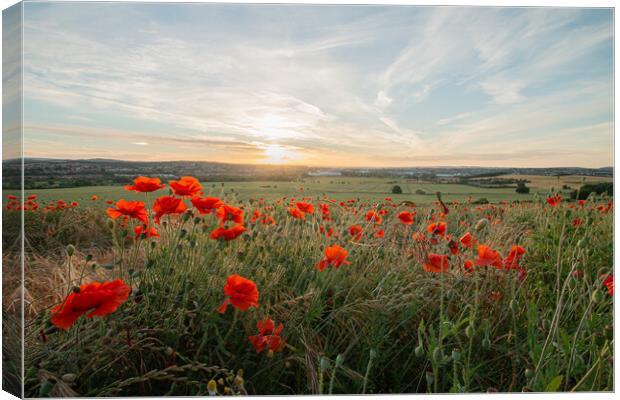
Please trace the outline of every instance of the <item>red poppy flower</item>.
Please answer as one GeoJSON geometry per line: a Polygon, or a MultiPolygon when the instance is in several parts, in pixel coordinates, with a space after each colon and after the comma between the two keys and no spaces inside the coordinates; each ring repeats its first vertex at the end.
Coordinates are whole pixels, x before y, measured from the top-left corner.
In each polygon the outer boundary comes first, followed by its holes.
{"type": "Polygon", "coordinates": [[[276,221],[273,216],[265,216],[261,221],[262,224],[265,225],[275,225],[276,223],[276,221]]]}
{"type": "Polygon", "coordinates": [[[438,222],[430,224],[427,228],[427,231],[432,234],[437,235],[443,237],[445,234],[447,227],[447,223],[445,222],[438,222]]]}
{"type": "Polygon", "coordinates": [[[191,200],[192,205],[202,214],[210,214],[213,209],[216,209],[224,205],[224,202],[217,198],[208,196],[204,198],[198,196],[194,196],[191,200]]]}
{"type": "Polygon", "coordinates": [[[386,201],[391,202],[392,200],[392,198],[391,197],[387,197],[383,199],[386,201]]]}
{"type": "MultiPolygon", "coordinates": [[[[108,208],[107,213],[112,219],[116,219],[122,215],[137,219],[143,223],[148,225],[148,219],[147,212],[145,208],[145,203],[140,201],[129,201],[122,199],[116,203],[116,208],[108,208]]],[[[59,200],[58,207],[63,208],[59,200]]]]}
{"type": "Polygon", "coordinates": [[[210,233],[210,237],[213,239],[219,239],[221,238],[227,241],[233,240],[242,234],[246,231],[245,227],[241,225],[235,225],[230,228],[226,229],[223,227],[219,227],[210,233]]]}
{"type": "Polygon", "coordinates": [[[196,195],[200,193],[202,189],[202,186],[196,178],[189,176],[183,176],[180,180],[176,181],[170,181],[169,185],[175,195],[186,197],[191,197],[196,195]]]}
{"type": "Polygon", "coordinates": [[[75,207],[79,206],[79,203],[75,201],[72,201],[71,203],[71,207],[75,208],[75,207]]]}
{"type": "Polygon", "coordinates": [[[572,226],[574,227],[578,227],[582,225],[583,224],[583,220],[580,218],[575,218],[572,222],[572,226]]]}
{"type": "Polygon", "coordinates": [[[413,212],[402,211],[402,212],[398,214],[398,218],[400,219],[400,222],[406,225],[409,225],[413,224],[414,220],[415,213],[413,212]]]}
{"type": "Polygon", "coordinates": [[[333,235],[334,231],[333,227],[330,226],[327,230],[325,229],[323,225],[320,225],[319,227],[320,233],[325,234],[326,234],[327,237],[331,237],[333,235]]]}
{"type": "Polygon", "coordinates": [[[165,186],[159,178],[150,178],[143,176],[139,176],[133,180],[134,184],[132,185],[126,185],[124,188],[129,191],[133,191],[146,193],[155,191],[164,188],[165,186]]]}
{"type": "Polygon", "coordinates": [[[305,221],[305,213],[295,207],[292,207],[288,209],[290,215],[297,219],[304,219],[305,221]]]}
{"type": "Polygon", "coordinates": [[[269,318],[257,321],[257,327],[260,333],[257,335],[248,337],[255,349],[257,353],[261,352],[268,346],[271,351],[276,352],[283,350],[285,344],[280,335],[283,329],[283,324],[280,323],[276,329],[274,321],[269,318]]]}
{"type": "Polygon", "coordinates": [[[106,200],[106,204],[110,205],[113,204],[113,200],[106,200]]]}
{"type": "Polygon", "coordinates": [[[177,214],[181,214],[187,210],[187,206],[182,199],[177,198],[173,196],[161,196],[155,200],[153,206],[153,210],[155,213],[155,222],[159,223],[162,216],[166,215],[177,214]]]}
{"type": "Polygon", "coordinates": [[[508,256],[504,260],[503,264],[505,269],[519,269],[518,262],[519,260],[525,252],[524,248],[518,245],[513,245],[508,256]]]}
{"type": "Polygon", "coordinates": [[[140,239],[141,236],[143,232],[145,233],[147,237],[160,237],[160,235],[159,234],[155,228],[144,229],[143,225],[139,225],[134,228],[135,238],[136,240],[140,239]]]}
{"type": "Polygon", "coordinates": [[[231,304],[235,307],[243,311],[247,310],[250,307],[258,308],[258,299],[259,293],[255,283],[252,281],[235,274],[227,277],[227,282],[224,288],[224,292],[228,297],[219,308],[218,311],[223,314],[226,310],[227,306],[231,304]]]}
{"type": "Polygon", "coordinates": [[[92,201],[96,201],[98,200],[98,196],[94,195],[92,197],[91,195],[91,199],[92,201]]]}
{"type": "Polygon", "coordinates": [[[95,282],[87,284],[81,285],[78,293],[72,291],[61,304],[57,305],[52,311],[52,315],[51,322],[57,327],[63,329],[69,329],[80,316],[90,311],[86,318],[91,318],[94,316],[104,316],[113,313],[123,303],[127,300],[131,289],[122,280],[118,279],[113,281],[101,283],[95,282]]]}
{"type": "Polygon", "coordinates": [[[447,271],[448,267],[448,256],[432,253],[427,256],[426,261],[423,266],[425,271],[429,272],[433,272],[435,273],[447,271]]]}
{"type": "Polygon", "coordinates": [[[332,266],[337,269],[342,265],[350,265],[351,263],[345,259],[348,255],[348,251],[338,245],[333,245],[326,248],[324,252],[325,258],[314,265],[321,272],[328,266],[332,266]]]}
{"type": "Polygon", "coordinates": [[[603,283],[603,287],[604,285],[608,290],[608,294],[611,296],[613,296],[614,292],[614,283],[613,274],[612,276],[611,274],[607,276],[603,283]]]}
{"type": "Polygon", "coordinates": [[[474,268],[474,262],[471,260],[465,260],[464,262],[464,266],[465,270],[469,272],[473,272],[474,268]]]}
{"type": "Polygon", "coordinates": [[[453,255],[459,255],[460,251],[459,246],[457,242],[453,240],[450,240],[448,244],[450,251],[453,255]]]}
{"type": "Polygon", "coordinates": [[[366,214],[366,220],[367,222],[374,221],[374,223],[378,225],[382,223],[382,219],[380,215],[376,212],[373,210],[369,210],[366,214]]]}
{"type": "Polygon", "coordinates": [[[562,199],[563,198],[559,195],[555,195],[557,196],[553,196],[545,199],[550,206],[555,207],[561,203],[562,199]]]}
{"type": "Polygon", "coordinates": [[[467,232],[459,239],[460,243],[466,248],[470,248],[473,246],[474,240],[474,239],[471,233],[469,232],[467,232]]]}
{"type": "Polygon", "coordinates": [[[383,238],[385,234],[384,230],[382,229],[376,229],[373,235],[376,238],[383,238]]]}
{"type": "Polygon", "coordinates": [[[218,218],[221,222],[221,225],[224,225],[227,221],[231,221],[237,224],[243,224],[243,215],[244,213],[242,209],[225,204],[216,209],[216,214],[218,218]]]}
{"type": "Polygon", "coordinates": [[[17,200],[17,197],[13,195],[7,195],[7,198],[10,200],[17,200]]]}
{"type": "Polygon", "coordinates": [[[478,245],[478,251],[479,257],[475,261],[475,266],[484,266],[493,265],[494,267],[499,269],[502,268],[502,261],[501,257],[498,252],[494,251],[489,247],[485,245],[478,245]]]}
{"type": "Polygon", "coordinates": [[[298,209],[304,213],[308,214],[312,214],[314,211],[314,207],[312,204],[308,203],[301,202],[297,202],[296,205],[298,209]]]}
{"type": "Polygon", "coordinates": [[[353,241],[359,241],[361,238],[363,234],[362,232],[363,232],[362,228],[358,225],[355,225],[351,227],[350,226],[349,231],[351,236],[353,236],[353,241]]]}
{"type": "Polygon", "coordinates": [[[586,204],[586,200],[579,200],[578,203],[579,206],[584,206],[586,204]]]}

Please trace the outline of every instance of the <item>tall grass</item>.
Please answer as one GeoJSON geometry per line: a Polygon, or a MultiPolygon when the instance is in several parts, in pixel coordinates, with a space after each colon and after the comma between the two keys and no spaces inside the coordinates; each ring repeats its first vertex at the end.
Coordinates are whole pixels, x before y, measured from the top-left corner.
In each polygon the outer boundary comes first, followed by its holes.
{"type": "Polygon", "coordinates": [[[163,217],[159,238],[133,240],[132,228],[109,224],[115,256],[108,262],[63,254],[63,266],[72,265],[72,275],[53,287],[63,298],[68,288],[93,279],[121,278],[134,288],[129,300],[115,313],[104,318],[81,319],[68,331],[58,331],[49,323],[52,302],[29,320],[26,339],[26,396],[78,394],[82,396],[181,395],[208,395],[210,380],[215,380],[219,394],[434,393],[445,392],[613,390],[613,297],[608,296],[600,275],[613,273],[612,240],[612,212],[604,213],[592,207],[605,199],[591,198],[585,207],[566,204],[553,208],[540,201],[534,203],[476,206],[467,203],[451,207],[451,212],[443,217],[432,207],[418,208],[414,226],[401,225],[395,215],[406,208],[360,201],[347,208],[331,204],[332,223],[338,238],[320,233],[321,213],[308,214],[305,222],[287,215],[288,200],[261,205],[229,198],[225,202],[245,207],[247,233],[229,242],[210,239],[209,234],[219,224],[213,215],[196,215],[192,210],[179,217],[163,217]],[[473,274],[462,268],[464,260],[476,258],[475,247],[451,258],[448,273],[428,273],[421,268],[424,253],[450,254],[446,240],[430,247],[415,242],[411,235],[441,217],[448,223],[448,232],[457,240],[466,231],[505,256],[517,242],[527,250],[521,263],[528,273],[477,266],[473,274]],[[238,274],[254,281],[260,291],[259,308],[243,311],[231,308],[224,314],[217,313],[227,275],[238,274]],[[277,354],[256,353],[247,338],[257,333],[256,322],[267,317],[284,324],[285,349],[277,354]],[[351,264],[319,272],[313,265],[323,257],[323,250],[335,242],[348,249],[351,264]],[[364,219],[366,210],[385,207],[384,238],[372,237],[372,225],[364,219]],[[249,222],[250,213],[269,207],[278,224],[272,226],[249,222]],[[352,242],[347,228],[358,223],[366,233],[359,242],[352,242]],[[475,226],[482,217],[491,222],[475,231],[475,226]],[[585,221],[580,227],[571,225],[576,216],[585,221]]]}

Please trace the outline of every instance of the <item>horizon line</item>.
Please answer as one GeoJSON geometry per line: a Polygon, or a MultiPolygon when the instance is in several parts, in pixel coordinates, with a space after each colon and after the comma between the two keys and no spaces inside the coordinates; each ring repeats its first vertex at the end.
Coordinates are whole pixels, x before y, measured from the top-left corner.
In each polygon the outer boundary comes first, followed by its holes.
{"type": "Polygon", "coordinates": [[[202,160],[159,160],[155,161],[143,160],[132,160],[96,157],[94,158],[66,158],[44,157],[16,157],[18,158],[3,159],[2,162],[20,160],[20,159],[39,160],[70,161],[108,161],[138,163],[173,163],[178,162],[205,163],[246,166],[282,167],[326,169],[370,169],[374,170],[387,169],[412,169],[416,168],[420,169],[437,168],[475,168],[498,169],[546,169],[575,168],[592,170],[609,169],[615,170],[614,165],[597,167],[569,166],[563,166],[543,167],[537,166],[525,167],[503,166],[489,166],[467,165],[451,166],[447,165],[425,166],[381,166],[383,167],[373,166],[313,166],[298,164],[280,164],[258,163],[240,163],[202,160]]]}

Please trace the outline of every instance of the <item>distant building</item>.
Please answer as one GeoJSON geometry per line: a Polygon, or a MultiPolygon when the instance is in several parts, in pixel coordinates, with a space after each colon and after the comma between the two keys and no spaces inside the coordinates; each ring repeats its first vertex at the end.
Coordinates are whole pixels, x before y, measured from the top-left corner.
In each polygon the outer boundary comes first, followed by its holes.
{"type": "Polygon", "coordinates": [[[342,173],[338,171],[320,170],[321,171],[316,171],[308,172],[308,175],[311,176],[340,176],[343,174],[342,173]]]}

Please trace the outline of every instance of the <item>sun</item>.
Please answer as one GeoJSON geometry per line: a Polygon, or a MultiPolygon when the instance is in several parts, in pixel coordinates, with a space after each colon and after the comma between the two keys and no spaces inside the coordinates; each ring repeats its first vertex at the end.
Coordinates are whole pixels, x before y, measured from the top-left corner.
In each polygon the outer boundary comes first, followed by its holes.
{"type": "Polygon", "coordinates": [[[288,149],[276,144],[271,144],[266,146],[263,154],[265,163],[274,164],[285,164],[300,158],[300,155],[296,152],[292,150],[288,149]]]}

